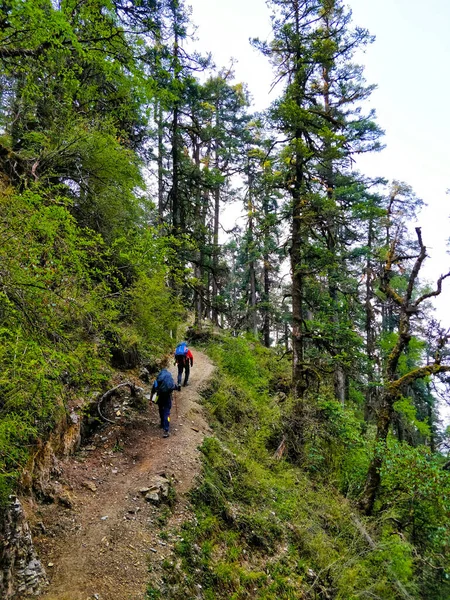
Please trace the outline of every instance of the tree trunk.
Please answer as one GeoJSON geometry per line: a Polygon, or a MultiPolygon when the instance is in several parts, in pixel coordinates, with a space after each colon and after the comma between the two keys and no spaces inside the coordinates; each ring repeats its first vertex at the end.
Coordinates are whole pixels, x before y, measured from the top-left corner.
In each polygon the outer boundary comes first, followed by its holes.
{"type": "Polygon", "coordinates": [[[270,261],[270,252],[269,254],[271,240],[270,233],[270,228],[268,225],[268,217],[270,213],[268,197],[264,196],[262,205],[264,218],[263,243],[263,283],[264,287],[263,320],[263,342],[266,347],[270,347],[270,261]]]}
{"type": "Polygon", "coordinates": [[[172,134],[172,182],[171,197],[172,219],[172,232],[175,236],[180,233],[181,219],[180,213],[179,192],[179,150],[178,146],[179,142],[178,137],[178,122],[179,110],[177,105],[175,105],[173,113],[172,134]]]}
{"type": "MultiPolygon", "coordinates": [[[[293,199],[292,226],[291,259],[292,289],[292,339],[293,361],[293,377],[294,393],[297,398],[302,398],[306,389],[304,366],[303,314],[303,299],[304,277],[302,270],[302,256],[301,223],[302,215],[300,194],[298,185],[298,192],[293,199]]],[[[302,172],[298,175],[302,176],[302,172]]]]}
{"type": "MultiPolygon", "coordinates": [[[[197,228],[197,239],[198,249],[196,252],[196,262],[194,266],[194,274],[196,279],[196,283],[194,291],[194,300],[195,326],[200,327],[202,322],[202,296],[203,258],[202,253],[204,233],[202,225],[202,191],[200,186],[197,185],[195,201],[195,221],[197,228]]],[[[193,141],[193,159],[198,173],[200,173],[200,141],[196,137],[193,141]]]]}
{"type": "Polygon", "coordinates": [[[374,384],[375,384],[376,337],[375,326],[375,316],[372,304],[373,294],[373,289],[372,285],[373,279],[373,270],[371,256],[374,238],[373,220],[369,219],[367,243],[368,252],[366,264],[366,286],[365,309],[366,352],[368,361],[368,368],[367,372],[368,382],[365,395],[366,398],[364,410],[364,418],[366,422],[370,419],[376,404],[376,397],[377,389],[374,384]]]}
{"type": "Polygon", "coordinates": [[[436,453],[436,441],[435,436],[436,432],[435,421],[435,417],[431,400],[432,395],[431,390],[431,386],[429,382],[427,382],[427,391],[428,395],[427,410],[428,419],[430,430],[429,446],[432,454],[436,453]]]}
{"type": "Polygon", "coordinates": [[[205,318],[211,320],[212,316],[211,311],[211,271],[209,270],[207,271],[206,284],[205,303],[204,310],[205,318]]]}
{"type": "Polygon", "coordinates": [[[212,320],[215,325],[218,325],[218,318],[217,301],[218,291],[217,278],[219,262],[219,228],[220,206],[220,188],[216,187],[214,191],[214,210],[213,233],[213,250],[212,265],[213,269],[212,286],[212,320]]]}
{"type": "MultiPolygon", "coordinates": [[[[336,334],[340,325],[340,319],[338,299],[338,290],[337,281],[339,276],[338,269],[337,243],[338,231],[335,219],[335,215],[332,211],[328,216],[327,230],[326,235],[327,247],[332,257],[328,271],[328,280],[329,294],[331,302],[332,316],[332,320],[336,334]]],[[[332,207],[336,207],[334,174],[333,164],[332,159],[326,156],[330,151],[330,146],[329,142],[325,141],[325,178],[326,192],[330,211],[332,207]]],[[[346,396],[346,376],[342,365],[338,358],[334,358],[333,363],[333,369],[334,391],[335,397],[344,405],[346,396]]],[[[333,112],[330,102],[330,78],[328,68],[323,67],[322,71],[323,87],[323,96],[325,113],[331,117],[333,112]]],[[[324,15],[324,20],[327,32],[329,30],[328,16],[324,15]]]]}
{"type": "Polygon", "coordinates": [[[258,335],[258,323],[256,307],[257,303],[256,284],[256,277],[255,262],[251,260],[249,264],[250,288],[250,315],[251,331],[256,338],[258,335]]]}
{"type": "MultiPolygon", "coordinates": [[[[172,221],[172,232],[175,236],[180,233],[181,225],[181,217],[179,191],[179,161],[180,157],[179,148],[179,98],[174,101],[172,129],[172,149],[171,153],[172,157],[172,187],[170,195],[171,199],[172,221]]],[[[174,78],[175,82],[179,82],[179,73],[180,69],[179,58],[179,41],[176,10],[177,6],[173,6],[173,27],[174,33],[173,56],[173,62],[174,78]]]]}
{"type": "Polygon", "coordinates": [[[164,129],[163,124],[163,112],[161,102],[157,102],[156,107],[156,117],[158,136],[158,154],[157,159],[158,181],[158,216],[160,225],[164,222],[164,179],[163,175],[164,171],[163,167],[164,149],[164,142],[163,133],[164,129]]]}
{"type": "Polygon", "coordinates": [[[264,305],[263,328],[263,339],[265,347],[270,347],[270,309],[269,305],[270,299],[269,256],[266,251],[263,256],[264,265],[263,269],[264,277],[264,305]]]}
{"type": "Polygon", "coordinates": [[[249,272],[250,294],[250,307],[249,316],[250,330],[256,338],[258,334],[257,301],[256,284],[256,272],[254,256],[254,217],[253,194],[253,179],[251,174],[249,172],[248,181],[248,202],[247,206],[248,218],[248,234],[247,245],[249,272]]]}
{"type": "Polygon", "coordinates": [[[386,451],[386,443],[392,419],[393,409],[392,407],[396,399],[386,395],[383,399],[378,415],[377,426],[377,430],[375,442],[375,452],[369,467],[366,479],[365,487],[361,498],[359,502],[359,506],[362,512],[367,515],[372,515],[374,504],[381,482],[381,469],[386,451]]]}
{"type": "MultiPolygon", "coordinates": [[[[297,149],[295,159],[294,180],[292,190],[292,224],[291,247],[292,305],[292,340],[293,362],[293,385],[295,398],[302,399],[307,388],[305,373],[304,348],[303,308],[304,298],[304,281],[302,249],[302,226],[303,222],[302,197],[304,190],[304,158],[302,153],[297,149]]],[[[298,88],[296,102],[299,108],[302,107],[305,82],[303,81],[302,66],[303,57],[298,49],[296,55],[297,71],[295,75],[298,88]]],[[[299,6],[295,5],[295,14],[296,34],[300,34],[300,21],[299,6]]],[[[303,130],[297,127],[295,131],[295,140],[303,141],[303,130]]]]}

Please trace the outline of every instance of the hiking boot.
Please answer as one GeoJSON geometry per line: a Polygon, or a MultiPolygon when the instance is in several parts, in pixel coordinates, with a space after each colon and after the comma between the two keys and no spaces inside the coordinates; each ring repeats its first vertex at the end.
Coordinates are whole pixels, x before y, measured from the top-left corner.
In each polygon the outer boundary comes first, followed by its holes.
{"type": "Polygon", "coordinates": [[[177,391],[180,392],[181,390],[181,385],[178,385],[177,387],[177,391]]]}
{"type": "Polygon", "coordinates": [[[169,431],[164,431],[163,436],[163,438],[168,438],[170,434],[169,435],[169,431]]]}
{"type": "Polygon", "coordinates": [[[183,385],[184,385],[185,388],[188,384],[188,383],[186,380],[183,385]]]}

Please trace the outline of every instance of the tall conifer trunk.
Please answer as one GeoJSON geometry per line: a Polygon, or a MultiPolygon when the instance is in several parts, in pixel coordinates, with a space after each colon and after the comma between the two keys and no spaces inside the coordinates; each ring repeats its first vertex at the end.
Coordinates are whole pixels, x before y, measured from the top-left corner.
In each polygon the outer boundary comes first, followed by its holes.
{"type": "MultiPolygon", "coordinates": [[[[292,339],[293,361],[293,377],[294,393],[297,398],[302,398],[306,389],[304,365],[303,311],[304,276],[302,262],[302,201],[301,194],[303,179],[302,157],[298,155],[295,176],[295,181],[293,195],[292,220],[291,253],[292,297],[292,339]]],[[[301,139],[301,132],[297,130],[297,139],[301,139]]]]}
{"type": "Polygon", "coordinates": [[[367,245],[366,276],[365,311],[366,352],[368,361],[367,371],[368,383],[365,395],[366,399],[365,403],[364,418],[368,421],[375,406],[376,388],[374,385],[375,381],[376,342],[375,321],[375,316],[372,304],[373,294],[373,274],[372,255],[374,239],[374,229],[373,220],[371,217],[368,224],[367,245]]]}
{"type": "Polygon", "coordinates": [[[157,144],[158,150],[157,159],[158,193],[158,213],[159,223],[162,224],[164,220],[164,175],[163,177],[164,170],[163,166],[164,152],[164,142],[163,133],[164,129],[163,122],[163,113],[161,101],[156,101],[155,112],[156,112],[157,134],[157,144]]]}
{"type": "Polygon", "coordinates": [[[263,326],[263,342],[266,347],[270,347],[270,310],[269,306],[270,298],[270,282],[269,259],[269,255],[266,250],[263,255],[263,260],[264,264],[263,268],[264,280],[264,301],[263,326]]]}
{"type": "MultiPolygon", "coordinates": [[[[304,157],[299,147],[304,138],[302,129],[297,126],[295,130],[295,154],[294,181],[292,185],[292,211],[291,264],[292,286],[292,339],[293,361],[293,385],[295,398],[302,399],[306,389],[304,356],[305,349],[304,342],[303,308],[304,300],[304,279],[302,249],[303,221],[302,196],[304,192],[304,157]]],[[[304,70],[303,58],[300,45],[300,3],[295,0],[292,5],[295,30],[297,41],[295,50],[293,71],[294,79],[294,100],[299,109],[303,108],[306,81],[306,76],[304,70]]]]}
{"type": "MultiPolygon", "coordinates": [[[[335,222],[335,215],[331,209],[332,206],[336,207],[333,161],[331,157],[331,145],[329,141],[325,140],[324,148],[325,152],[325,179],[326,193],[328,201],[328,211],[332,211],[328,218],[327,247],[330,254],[330,266],[328,270],[328,284],[332,315],[332,320],[336,336],[340,325],[340,320],[337,282],[339,277],[337,248],[338,228],[335,222]]],[[[346,398],[346,376],[341,363],[338,359],[334,358],[333,363],[333,369],[334,391],[335,396],[343,405],[346,398]]],[[[333,110],[330,103],[330,73],[328,68],[325,64],[322,68],[324,114],[331,120],[333,117],[333,110]]],[[[329,6],[329,12],[325,12],[323,16],[324,28],[327,33],[331,37],[329,17],[334,7],[332,3],[329,6]]]]}
{"type": "Polygon", "coordinates": [[[262,204],[264,220],[263,241],[263,279],[264,293],[263,298],[264,302],[263,307],[263,342],[266,347],[270,347],[270,267],[270,257],[269,253],[270,243],[270,229],[267,221],[269,213],[269,204],[267,196],[264,196],[262,204]]]}
{"type": "Polygon", "coordinates": [[[257,304],[256,277],[256,272],[254,256],[254,216],[253,193],[253,176],[249,171],[248,180],[248,201],[247,205],[248,217],[248,238],[247,245],[249,274],[250,294],[250,305],[249,316],[250,329],[254,336],[258,336],[258,317],[256,308],[257,304]]]}
{"type": "MultiPolygon", "coordinates": [[[[181,209],[179,193],[179,164],[180,160],[179,143],[179,109],[180,99],[176,98],[174,102],[172,128],[172,135],[171,139],[172,147],[171,153],[172,157],[172,187],[170,195],[172,215],[172,233],[177,236],[181,230],[181,209]]],[[[177,84],[180,79],[179,40],[178,29],[178,18],[177,14],[178,4],[177,0],[172,3],[174,41],[173,46],[173,61],[174,79],[177,84]]],[[[176,88],[178,94],[179,85],[176,88]]]]}
{"type": "MultiPolygon", "coordinates": [[[[194,302],[195,324],[198,328],[201,324],[202,320],[202,286],[201,284],[203,277],[202,249],[204,245],[204,230],[202,226],[202,190],[199,184],[195,192],[195,221],[197,228],[197,238],[198,250],[196,253],[196,262],[194,268],[194,274],[197,282],[194,291],[194,302]]],[[[193,141],[193,157],[198,175],[200,172],[200,142],[196,135],[193,141]]]]}
{"type": "Polygon", "coordinates": [[[176,104],[173,112],[172,135],[172,178],[171,201],[172,214],[173,234],[176,235],[180,233],[181,217],[180,213],[179,192],[179,160],[178,137],[178,117],[179,113],[177,104],[176,104]]]}
{"type": "MultiPolygon", "coordinates": [[[[213,229],[212,267],[213,272],[212,281],[212,288],[211,292],[212,300],[212,304],[211,317],[214,324],[218,325],[217,297],[219,292],[217,282],[219,262],[219,232],[220,210],[220,200],[221,188],[219,183],[217,183],[214,192],[214,206],[213,229]]],[[[221,123],[220,114],[221,106],[218,96],[215,103],[215,115],[216,113],[215,125],[218,133],[220,130],[221,123]]],[[[215,156],[214,158],[216,171],[220,173],[220,166],[218,142],[216,139],[215,148],[215,156]]]]}
{"type": "MultiPolygon", "coordinates": [[[[212,266],[213,270],[212,283],[212,307],[211,316],[214,324],[218,325],[218,315],[217,304],[218,288],[217,281],[219,262],[219,231],[220,209],[220,188],[217,186],[214,191],[214,207],[213,230],[213,247],[212,266]]],[[[216,163],[219,162],[217,158],[216,163]]]]}

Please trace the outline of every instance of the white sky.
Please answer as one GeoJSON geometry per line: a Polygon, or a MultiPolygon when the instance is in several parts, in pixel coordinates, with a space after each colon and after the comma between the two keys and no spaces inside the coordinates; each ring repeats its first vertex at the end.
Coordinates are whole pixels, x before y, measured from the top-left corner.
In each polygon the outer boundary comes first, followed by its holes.
{"type": "MultiPolygon", "coordinates": [[[[426,8],[422,0],[347,0],[353,12],[353,22],[369,30],[377,39],[358,60],[366,66],[365,75],[368,82],[377,84],[378,88],[372,96],[370,104],[377,112],[379,125],[386,131],[384,142],[387,147],[382,152],[365,157],[358,162],[359,168],[368,175],[400,180],[410,184],[427,205],[416,224],[422,226],[423,238],[431,256],[426,265],[426,276],[432,280],[450,269],[450,257],[446,253],[446,241],[449,236],[450,197],[445,194],[450,185],[449,153],[447,146],[450,142],[450,78],[448,74],[450,59],[450,0],[428,0],[426,8]]],[[[217,66],[229,66],[231,57],[238,61],[235,67],[236,80],[247,83],[254,100],[254,110],[263,110],[276,96],[276,91],[269,95],[273,74],[269,61],[249,45],[249,37],[269,38],[271,31],[269,12],[264,0],[186,0],[193,8],[192,20],[198,26],[196,47],[203,52],[211,52],[217,66]]],[[[447,281],[442,295],[436,302],[439,318],[450,327],[450,281],[447,281]]]]}

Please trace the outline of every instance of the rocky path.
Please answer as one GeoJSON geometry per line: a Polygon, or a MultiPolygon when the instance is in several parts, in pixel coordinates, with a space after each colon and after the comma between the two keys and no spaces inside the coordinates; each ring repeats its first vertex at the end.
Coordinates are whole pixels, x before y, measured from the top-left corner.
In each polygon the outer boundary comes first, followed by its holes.
{"type": "Polygon", "coordinates": [[[49,587],[42,597],[46,600],[143,600],[151,569],[153,581],[158,578],[161,564],[170,553],[176,540],[175,527],[189,516],[185,494],[191,487],[200,465],[198,447],[208,430],[198,399],[198,392],[211,376],[213,367],[208,358],[200,352],[194,352],[194,366],[188,387],[175,394],[175,404],[172,410],[171,438],[162,439],[157,408],[153,404],[144,414],[136,415],[126,424],[105,429],[94,437],[92,445],[62,464],[60,480],[68,492],[72,508],[52,505],[41,508],[42,532],[35,541],[49,577],[49,587]],[[177,499],[172,511],[166,505],[156,506],[146,500],[140,490],[150,486],[157,475],[165,475],[173,480],[177,499]]]}

